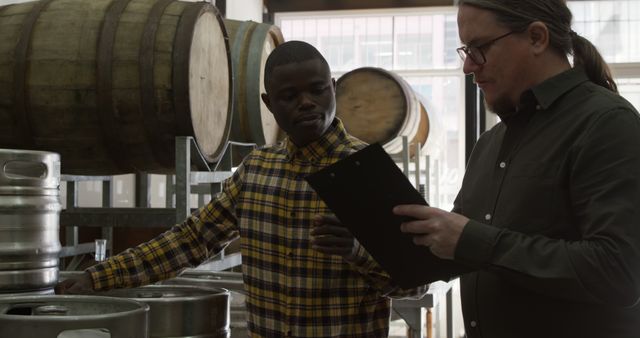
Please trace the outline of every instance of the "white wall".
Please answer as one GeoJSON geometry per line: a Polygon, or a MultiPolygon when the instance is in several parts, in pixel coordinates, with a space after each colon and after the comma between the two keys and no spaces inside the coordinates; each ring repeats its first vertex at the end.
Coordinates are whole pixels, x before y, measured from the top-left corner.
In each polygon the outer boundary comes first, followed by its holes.
{"type": "Polygon", "coordinates": [[[244,21],[249,20],[261,23],[262,22],[263,8],[263,0],[226,0],[226,18],[231,19],[244,21]]]}

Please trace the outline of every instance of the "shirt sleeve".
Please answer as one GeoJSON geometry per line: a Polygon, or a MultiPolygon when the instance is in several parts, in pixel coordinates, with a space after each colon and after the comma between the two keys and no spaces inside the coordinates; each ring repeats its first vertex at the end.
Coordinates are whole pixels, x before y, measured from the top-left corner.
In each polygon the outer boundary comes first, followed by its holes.
{"type": "Polygon", "coordinates": [[[123,252],[87,269],[93,279],[93,286],[95,290],[106,290],[114,288],[134,287],[173,277],[184,268],[197,266],[211,255],[216,254],[223,248],[225,244],[237,238],[239,234],[235,212],[235,205],[241,189],[244,166],[243,164],[223,184],[222,191],[205,206],[201,208],[181,224],[175,226],[150,241],[129,249],[123,252]]]}
{"type": "Polygon", "coordinates": [[[425,285],[409,289],[403,289],[395,284],[387,272],[383,270],[375,260],[371,256],[362,245],[358,245],[357,251],[355,255],[344,260],[351,265],[353,269],[359,272],[371,286],[375,288],[381,292],[383,296],[387,296],[392,298],[401,299],[407,298],[412,299],[420,299],[428,292],[428,285],[425,285]]]}
{"type": "Polygon", "coordinates": [[[479,269],[487,269],[533,291],[563,299],[617,306],[633,306],[640,297],[640,118],[633,110],[615,109],[605,114],[595,121],[569,153],[570,169],[566,186],[570,200],[573,224],[577,234],[573,240],[546,237],[541,235],[524,234],[506,229],[500,229],[471,220],[464,229],[456,250],[455,259],[479,269]]]}

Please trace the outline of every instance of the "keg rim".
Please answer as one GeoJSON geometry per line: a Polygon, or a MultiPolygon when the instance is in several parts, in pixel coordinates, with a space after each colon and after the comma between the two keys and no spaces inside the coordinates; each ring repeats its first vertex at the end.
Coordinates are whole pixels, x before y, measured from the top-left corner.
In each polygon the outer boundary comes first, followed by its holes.
{"type": "Polygon", "coordinates": [[[152,284],[134,288],[128,288],[114,289],[101,293],[97,293],[97,295],[103,295],[107,297],[132,299],[140,302],[149,303],[160,303],[186,301],[186,302],[207,299],[212,299],[224,297],[230,297],[230,291],[224,288],[219,288],[189,285],[161,284],[152,284]],[[176,291],[204,291],[196,295],[185,295],[161,297],[135,297],[135,292],[146,292],[153,293],[155,289],[173,289],[176,291]],[[118,294],[114,295],[109,294],[110,292],[115,293],[123,293],[122,295],[118,294]],[[214,292],[207,292],[209,291],[216,291],[214,292]],[[130,292],[130,295],[126,294],[130,292]]]}
{"type": "Polygon", "coordinates": [[[26,196],[24,195],[33,196],[52,196],[57,197],[60,195],[59,184],[55,186],[45,187],[24,186],[10,185],[0,186],[0,196],[26,196]]]}
{"type": "MultiPolygon", "coordinates": [[[[73,302],[78,303],[93,303],[97,304],[116,303],[134,305],[134,309],[127,310],[118,312],[89,315],[58,316],[48,315],[29,316],[19,315],[12,315],[4,313],[0,313],[0,319],[6,319],[19,318],[26,321],[33,322],[37,322],[54,318],[59,321],[95,320],[104,319],[115,319],[128,316],[133,316],[141,313],[149,313],[150,307],[148,304],[131,299],[122,299],[118,298],[93,295],[38,295],[34,296],[0,297],[0,305],[6,304],[13,305],[26,304],[44,302],[69,303],[73,302]]],[[[46,306],[51,304],[42,304],[46,306]]]]}
{"type": "Polygon", "coordinates": [[[247,294],[242,281],[233,281],[225,280],[219,281],[207,279],[200,278],[180,277],[175,277],[161,282],[161,285],[173,285],[188,286],[192,286],[209,289],[220,289],[225,290],[231,293],[238,293],[242,294],[246,296],[247,294]],[[214,284],[220,282],[234,285],[238,285],[241,289],[232,289],[223,287],[203,285],[203,284],[208,283],[214,284]],[[181,284],[182,282],[187,283],[195,283],[193,284],[181,284]]]}
{"type": "Polygon", "coordinates": [[[38,150],[16,149],[4,148],[0,148],[0,156],[5,154],[10,155],[16,155],[19,157],[33,156],[52,157],[59,159],[60,157],[59,153],[50,151],[38,150]]]}

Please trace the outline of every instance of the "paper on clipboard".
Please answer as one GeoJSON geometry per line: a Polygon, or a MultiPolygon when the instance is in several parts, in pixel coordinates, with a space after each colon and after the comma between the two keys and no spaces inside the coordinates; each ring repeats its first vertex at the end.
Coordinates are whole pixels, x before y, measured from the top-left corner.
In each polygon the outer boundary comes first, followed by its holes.
{"type": "Polygon", "coordinates": [[[402,204],[416,204],[429,205],[412,185],[394,162],[379,144],[373,144],[341,160],[306,177],[307,181],[325,203],[380,265],[401,288],[410,288],[440,280],[448,280],[464,272],[464,268],[454,262],[441,259],[433,255],[428,248],[413,244],[411,235],[400,232],[400,224],[404,221],[404,217],[393,214],[392,207],[402,204]]]}

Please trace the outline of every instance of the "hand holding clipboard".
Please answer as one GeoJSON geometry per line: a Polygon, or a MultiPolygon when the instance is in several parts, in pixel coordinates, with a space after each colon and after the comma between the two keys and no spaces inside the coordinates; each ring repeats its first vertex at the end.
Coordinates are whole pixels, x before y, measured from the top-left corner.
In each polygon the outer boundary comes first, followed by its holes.
{"type": "Polygon", "coordinates": [[[395,206],[403,204],[413,204],[428,205],[422,196],[414,188],[395,163],[379,144],[373,144],[305,178],[320,197],[372,256],[391,276],[398,285],[404,288],[410,288],[440,280],[448,280],[468,270],[452,261],[441,259],[433,255],[427,247],[415,245],[412,236],[401,232],[400,224],[409,219],[396,215],[392,211],[395,206]]]}

